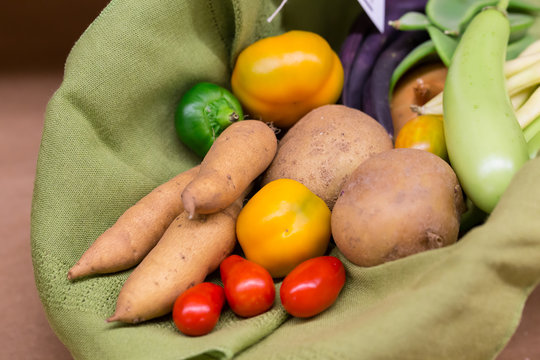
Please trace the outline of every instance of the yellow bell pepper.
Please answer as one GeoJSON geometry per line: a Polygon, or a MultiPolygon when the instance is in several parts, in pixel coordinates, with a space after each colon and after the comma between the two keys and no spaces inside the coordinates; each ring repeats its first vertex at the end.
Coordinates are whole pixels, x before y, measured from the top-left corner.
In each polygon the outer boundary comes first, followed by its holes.
{"type": "Polygon", "coordinates": [[[324,201],[299,182],[291,179],[279,179],[269,183],[259,190],[247,203],[241,211],[238,217],[236,227],[237,238],[246,258],[266,268],[273,277],[282,277],[286,275],[296,266],[307,259],[323,255],[327,249],[331,237],[330,220],[331,213],[324,201]]]}
{"type": "Polygon", "coordinates": [[[313,32],[294,30],[277,36],[264,38],[250,45],[239,54],[231,78],[232,91],[240,101],[251,118],[259,118],[266,122],[272,122],[277,128],[289,128],[304,115],[316,107],[336,102],[339,98],[343,87],[344,75],[343,67],[339,58],[324,38],[313,32]]]}

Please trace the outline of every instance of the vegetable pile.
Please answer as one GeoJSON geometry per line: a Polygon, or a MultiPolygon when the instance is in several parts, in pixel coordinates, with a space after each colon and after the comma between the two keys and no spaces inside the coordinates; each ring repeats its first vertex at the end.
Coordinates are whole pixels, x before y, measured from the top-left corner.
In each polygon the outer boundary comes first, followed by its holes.
{"type": "Polygon", "coordinates": [[[377,266],[425,251],[451,245],[459,241],[461,235],[489,215],[517,171],[540,149],[540,39],[531,39],[527,32],[533,12],[540,8],[527,0],[450,2],[442,0],[387,1],[388,26],[382,35],[361,14],[337,55],[322,36],[306,31],[293,31],[260,40],[243,49],[236,60],[229,85],[199,82],[181,96],[174,119],[179,140],[201,158],[200,164],[180,174],[153,190],[130,208],[84,252],[68,273],[69,280],[133,269],[119,292],[115,312],[106,320],[134,324],[169,315],[179,331],[188,336],[201,336],[212,332],[225,310],[242,319],[258,316],[279,305],[293,317],[308,318],[332,309],[346,283],[345,260],[353,266],[377,266]],[[398,122],[392,109],[403,98],[415,100],[405,105],[415,117],[398,122]],[[416,76],[419,69],[430,73],[436,63],[438,86],[427,87],[416,76]],[[401,97],[398,93],[409,90],[415,96],[401,97]]]}
{"type": "Polygon", "coordinates": [[[534,95],[540,83],[540,64],[538,56],[538,40],[531,37],[526,31],[534,21],[533,11],[540,11],[539,4],[517,1],[485,2],[490,6],[474,14],[480,2],[472,2],[466,6],[457,3],[454,18],[443,17],[441,11],[452,5],[438,1],[429,1],[426,7],[426,15],[408,13],[395,23],[397,27],[420,29],[424,28],[430,33],[434,51],[449,68],[443,91],[422,106],[411,105],[419,115],[444,115],[444,136],[450,162],[457,174],[466,194],[473,204],[485,213],[490,213],[515,174],[528,159],[536,156],[539,147],[529,140],[536,135],[535,127],[529,127],[540,115],[540,104],[534,95]],[[528,127],[527,132],[521,130],[528,127]]]}

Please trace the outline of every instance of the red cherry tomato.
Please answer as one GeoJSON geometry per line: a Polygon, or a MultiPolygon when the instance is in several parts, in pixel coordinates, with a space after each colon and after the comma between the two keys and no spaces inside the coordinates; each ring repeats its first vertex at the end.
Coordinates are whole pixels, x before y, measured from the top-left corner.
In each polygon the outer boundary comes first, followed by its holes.
{"type": "Polygon", "coordinates": [[[224,285],[225,296],[230,307],[235,314],[242,317],[252,317],[263,313],[272,307],[275,299],[275,289],[272,277],[268,271],[261,266],[238,255],[231,255],[220,264],[220,272],[222,281],[224,285]]]}
{"type": "Polygon", "coordinates": [[[296,317],[311,317],[325,310],[334,303],[344,285],[346,276],[344,267],[340,260],[332,256],[320,256],[304,261],[292,270],[283,280],[280,290],[280,296],[282,304],[287,312],[296,317]]]}
{"type": "Polygon", "coordinates": [[[220,275],[223,285],[227,282],[228,275],[233,267],[238,264],[238,263],[246,260],[246,259],[240,256],[236,255],[232,255],[230,256],[229,256],[221,262],[220,267],[220,275]]]}
{"type": "Polygon", "coordinates": [[[190,288],[181,294],[176,300],[173,307],[172,317],[177,328],[183,333],[190,336],[198,336],[207,334],[214,328],[218,321],[225,301],[224,289],[220,286],[209,282],[204,282],[190,288]]]}

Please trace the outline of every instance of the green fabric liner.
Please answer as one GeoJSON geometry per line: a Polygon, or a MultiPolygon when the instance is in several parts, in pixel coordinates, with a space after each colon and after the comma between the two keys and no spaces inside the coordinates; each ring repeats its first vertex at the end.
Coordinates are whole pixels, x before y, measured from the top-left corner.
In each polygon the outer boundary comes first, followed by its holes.
{"type": "Polygon", "coordinates": [[[244,359],[491,359],[501,351],[517,327],[526,298],[540,280],[540,172],[540,159],[531,161],[520,171],[486,224],[471,231],[455,245],[370,268],[355,267],[333,250],[346,264],[347,282],[337,302],[321,315],[305,320],[288,317],[278,301],[268,313],[249,319],[240,319],[227,309],[212,334],[192,339],[177,332],[169,315],[138,325],[108,324],[104,320],[113,313],[117,294],[130,271],[69,282],[65,274],[89,245],[130,206],[156,186],[199,162],[176,138],[173,122],[174,109],[182,93],[196,82],[204,80],[227,86],[231,68],[239,51],[258,38],[295,28],[320,32],[336,50],[360,9],[357,0],[310,1],[300,0],[290,1],[270,25],[265,20],[278,7],[280,0],[195,0],[113,0],[87,29],[74,46],[66,62],[64,80],[47,107],[37,169],[32,210],[31,244],[36,284],[52,329],[76,359],[244,359]]]}

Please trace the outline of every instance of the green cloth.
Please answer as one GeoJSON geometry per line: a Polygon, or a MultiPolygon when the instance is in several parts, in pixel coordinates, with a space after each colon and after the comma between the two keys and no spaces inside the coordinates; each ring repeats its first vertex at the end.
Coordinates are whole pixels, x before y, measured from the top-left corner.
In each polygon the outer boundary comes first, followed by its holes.
{"type": "Polygon", "coordinates": [[[156,186],[197,163],[197,159],[176,138],[172,117],[181,93],[195,83],[204,80],[227,86],[234,58],[242,48],[260,37],[295,28],[317,31],[329,39],[336,50],[360,8],[356,0],[297,0],[288,2],[283,12],[270,25],[265,21],[281,1],[243,0],[113,0],[75,44],[66,62],[64,81],[48,105],[38,162],[32,211],[32,253],[37,288],[52,328],[76,359],[182,359],[198,356],[203,359],[238,357],[242,359],[491,359],[502,349],[517,327],[525,300],[540,278],[540,165],[540,159],[532,161],[522,169],[486,224],[473,230],[455,245],[367,269],[354,266],[343,259],[347,269],[347,282],[337,302],[327,311],[309,320],[289,318],[277,301],[271,312],[249,319],[239,319],[227,309],[212,334],[197,338],[186,337],[176,331],[169,315],[138,325],[109,324],[104,321],[114,310],[117,294],[130,271],[71,282],[66,279],[67,271],[94,240],[130,206],[156,186]]]}

